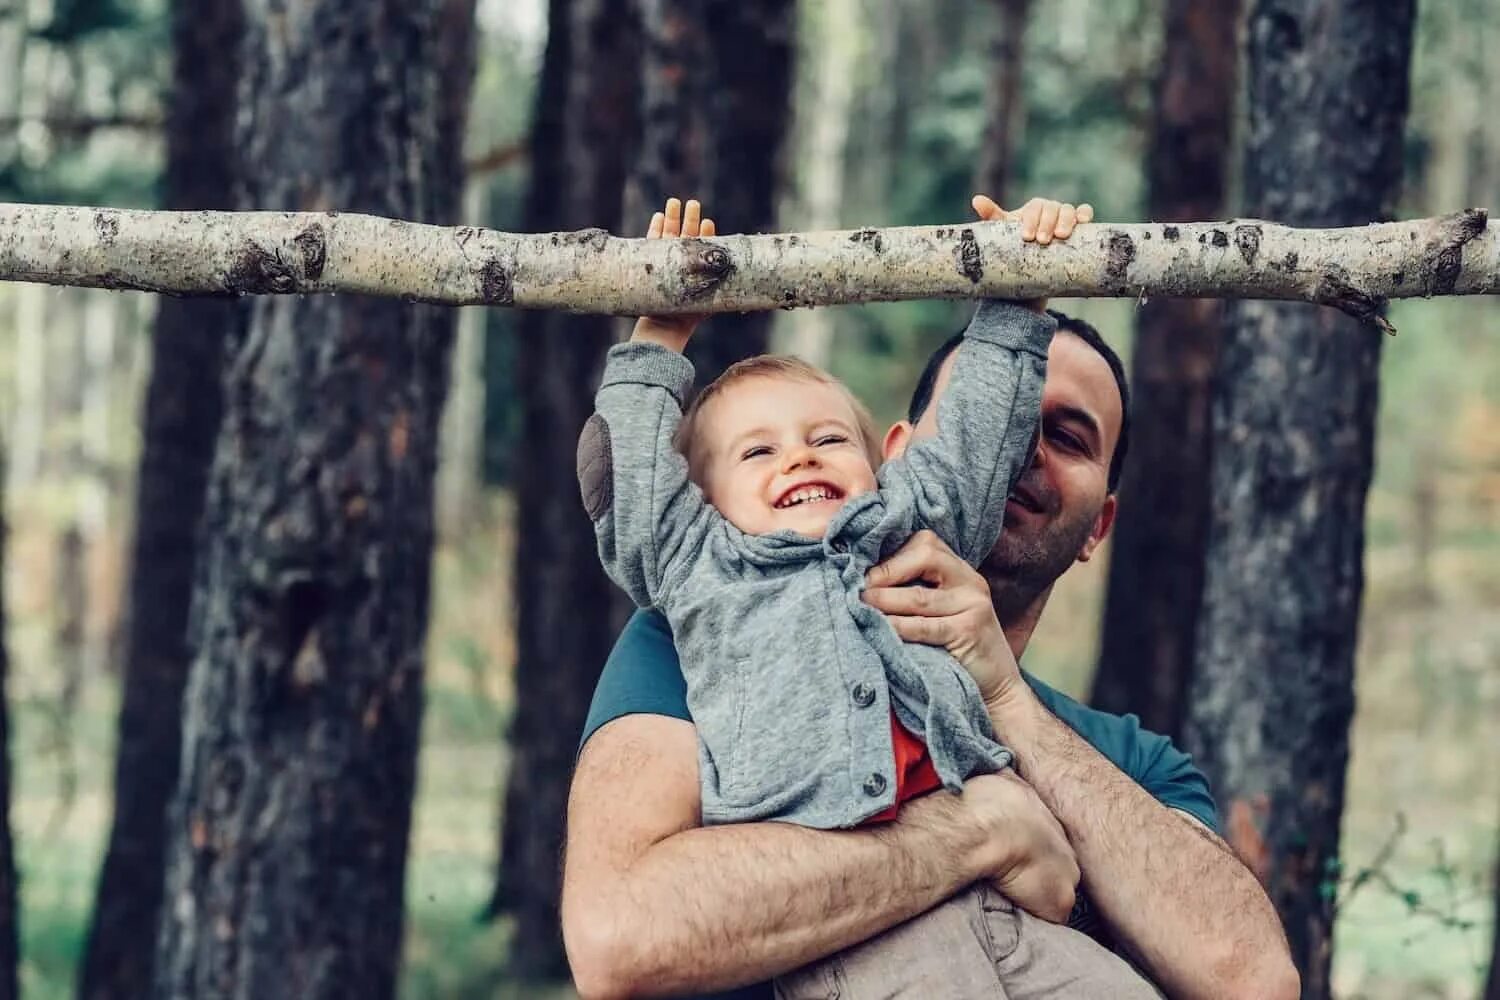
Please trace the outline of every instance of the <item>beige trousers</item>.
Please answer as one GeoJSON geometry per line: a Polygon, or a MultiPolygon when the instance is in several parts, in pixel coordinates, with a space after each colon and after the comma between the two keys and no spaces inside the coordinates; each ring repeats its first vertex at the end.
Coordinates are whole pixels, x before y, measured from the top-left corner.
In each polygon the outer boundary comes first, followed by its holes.
{"type": "Polygon", "coordinates": [[[1020,909],[987,884],[978,884],[930,911],[858,945],[775,980],[776,1000],[981,1000],[1039,1000],[1043,998],[1082,998],[1086,1000],[1158,1000],[1160,993],[1121,958],[1081,932],[1037,918],[1020,909]]]}

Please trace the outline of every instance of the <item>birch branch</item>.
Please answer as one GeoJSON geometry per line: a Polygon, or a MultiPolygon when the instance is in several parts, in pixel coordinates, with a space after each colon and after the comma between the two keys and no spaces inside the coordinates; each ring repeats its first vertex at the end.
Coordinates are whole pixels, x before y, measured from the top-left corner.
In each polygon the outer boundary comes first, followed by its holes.
{"type": "Polygon", "coordinates": [[[1070,240],[1046,246],[1022,242],[1016,223],[986,223],[814,233],[655,240],[615,238],[600,230],[544,234],[512,234],[471,227],[448,228],[355,214],[170,212],[0,204],[0,280],[210,296],[338,292],[387,296],[448,305],[493,305],[627,315],[743,311],[921,298],[1190,297],[1279,299],[1323,303],[1375,322],[1386,300],[1420,296],[1500,293],[1500,237],[1487,228],[1487,212],[1475,208],[1446,217],[1339,229],[1296,229],[1257,220],[1183,224],[1093,224],[1078,227],[1070,240]]]}

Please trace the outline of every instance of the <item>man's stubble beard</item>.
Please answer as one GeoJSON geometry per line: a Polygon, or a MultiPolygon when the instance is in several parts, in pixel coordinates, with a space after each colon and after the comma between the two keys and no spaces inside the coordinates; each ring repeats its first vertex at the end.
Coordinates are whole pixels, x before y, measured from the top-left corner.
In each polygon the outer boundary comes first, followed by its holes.
{"type": "Polygon", "coordinates": [[[1023,533],[1006,530],[980,568],[990,587],[993,605],[1002,626],[1020,619],[1074,562],[1092,533],[1097,513],[1078,516],[1071,520],[1056,519],[1034,533],[1023,533]]]}

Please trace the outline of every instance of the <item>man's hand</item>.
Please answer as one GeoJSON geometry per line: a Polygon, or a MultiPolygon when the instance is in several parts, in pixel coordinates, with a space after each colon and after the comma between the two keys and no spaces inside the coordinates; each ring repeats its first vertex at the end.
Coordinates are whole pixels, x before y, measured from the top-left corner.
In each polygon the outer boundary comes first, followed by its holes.
{"type": "Polygon", "coordinates": [[[1015,656],[996,617],[988,584],[981,574],[958,557],[934,532],[925,530],[915,534],[899,550],[867,573],[864,601],[884,613],[902,640],[943,647],[972,675],[986,704],[1002,701],[1024,685],[1015,656]]]}
{"type": "Polygon", "coordinates": [[[1057,924],[1066,921],[1072,910],[1081,872],[1065,831],[1034,790],[1011,769],[999,773],[971,778],[964,785],[962,803],[995,832],[991,840],[1004,846],[1004,858],[989,878],[995,888],[1017,905],[1036,916],[1057,924]]]}
{"type": "MultiPolygon", "coordinates": [[[[654,213],[648,227],[646,239],[675,238],[710,238],[716,235],[716,226],[711,218],[701,218],[701,206],[697,200],[689,199],[684,206],[678,198],[669,198],[662,212],[654,213]]],[[[705,317],[702,313],[653,317],[640,317],[632,333],[632,340],[656,343],[680,353],[684,350],[695,330],[705,317]]]]}

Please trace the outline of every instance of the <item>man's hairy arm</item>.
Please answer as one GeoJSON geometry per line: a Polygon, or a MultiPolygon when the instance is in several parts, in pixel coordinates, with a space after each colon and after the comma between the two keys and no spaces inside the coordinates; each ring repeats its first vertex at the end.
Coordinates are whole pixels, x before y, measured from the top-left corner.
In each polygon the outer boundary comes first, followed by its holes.
{"type": "MultiPolygon", "coordinates": [[[[562,904],[563,930],[576,985],[585,998],[716,990],[764,980],[862,941],[939,903],[982,876],[1018,871],[1012,859],[1027,848],[992,834],[1006,823],[975,819],[976,796],[936,793],[905,804],[897,822],[853,831],[818,831],[775,822],[700,828],[696,735],[691,723],[662,716],[630,715],[611,722],[590,738],[580,758],[571,790],[562,904]]],[[[1050,907],[1062,914],[1071,903],[1072,881],[1038,876],[1017,891],[1052,896],[1050,907]]],[[[982,787],[1012,796],[1010,785],[982,787]]]]}
{"type": "Polygon", "coordinates": [[[1104,916],[1159,986],[1173,997],[1295,998],[1301,991],[1277,914],[1255,878],[1208,828],[1161,804],[1051,713],[1023,683],[1009,688],[1007,700],[990,705],[992,718],[1016,755],[1020,771],[1066,828],[1083,870],[1085,888],[1104,916]]]}

